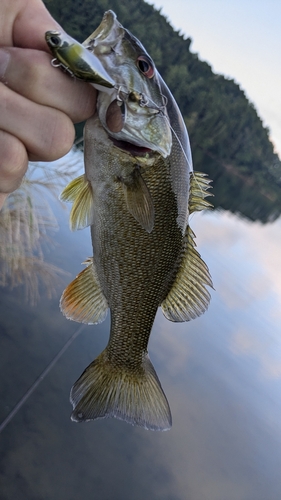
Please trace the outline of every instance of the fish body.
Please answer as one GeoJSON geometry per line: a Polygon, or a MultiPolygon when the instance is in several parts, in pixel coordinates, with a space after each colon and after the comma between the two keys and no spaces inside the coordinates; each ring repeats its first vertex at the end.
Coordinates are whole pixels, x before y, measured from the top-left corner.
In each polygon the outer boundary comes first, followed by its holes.
{"type": "Polygon", "coordinates": [[[109,11],[105,15],[99,28],[84,43],[100,60],[104,68],[117,84],[112,94],[99,93],[97,114],[87,121],[85,129],[85,175],[71,182],[62,195],[62,199],[74,202],[71,214],[71,224],[74,229],[90,224],[94,254],[93,258],[86,261],[86,267],[64,291],[61,301],[61,309],[68,318],[87,323],[97,323],[103,320],[109,309],[111,314],[110,338],[107,347],[89,366],[74,385],[71,392],[73,408],[72,419],[79,422],[104,417],[113,417],[154,430],[165,430],[171,427],[171,414],[168,402],[148,356],[147,345],[157,310],[161,306],[165,316],[171,321],[186,321],[199,315],[207,309],[210,298],[206,285],[213,286],[208,269],[195,248],[194,235],[188,225],[188,213],[210,205],[204,200],[209,182],[203,174],[193,174],[188,135],[178,108],[173,98],[142,45],[117,20],[115,14],[109,11]]]}

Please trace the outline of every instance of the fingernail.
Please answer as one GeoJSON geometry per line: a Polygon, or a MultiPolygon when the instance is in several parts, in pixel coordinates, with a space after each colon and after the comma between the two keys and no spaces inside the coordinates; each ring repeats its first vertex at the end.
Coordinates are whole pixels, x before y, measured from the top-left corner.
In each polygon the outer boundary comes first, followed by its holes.
{"type": "Polygon", "coordinates": [[[10,53],[4,49],[0,49],[0,78],[2,79],[5,75],[10,59],[10,53]]]}

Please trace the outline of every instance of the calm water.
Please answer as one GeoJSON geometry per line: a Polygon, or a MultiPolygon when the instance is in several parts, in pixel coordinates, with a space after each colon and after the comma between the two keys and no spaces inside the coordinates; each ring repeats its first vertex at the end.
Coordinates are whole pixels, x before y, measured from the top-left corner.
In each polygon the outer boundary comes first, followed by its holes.
{"type": "Polygon", "coordinates": [[[37,379],[80,326],[65,319],[58,309],[59,296],[64,287],[82,268],[80,263],[91,254],[91,244],[88,230],[71,234],[68,228],[68,211],[56,203],[52,205],[59,223],[59,229],[53,236],[55,244],[44,245],[45,259],[72,274],[62,277],[57,287],[57,296],[49,300],[43,293],[35,307],[25,302],[23,286],[14,288],[0,287],[0,348],[1,356],[0,379],[0,422],[4,420],[37,380],[37,386],[0,434],[0,500],[78,500],[87,498],[107,500],[281,500],[281,347],[281,220],[266,224],[250,222],[227,211],[216,211],[193,215],[191,225],[197,236],[198,249],[211,270],[215,288],[209,310],[201,317],[189,323],[177,324],[168,322],[159,311],[154,325],[149,347],[152,360],[169,400],[173,416],[173,430],[164,433],[150,432],[112,419],[80,424],[70,422],[71,406],[68,399],[71,386],[85,368],[106,344],[109,331],[109,319],[99,326],[85,326],[68,348],[42,379],[37,379]]]}

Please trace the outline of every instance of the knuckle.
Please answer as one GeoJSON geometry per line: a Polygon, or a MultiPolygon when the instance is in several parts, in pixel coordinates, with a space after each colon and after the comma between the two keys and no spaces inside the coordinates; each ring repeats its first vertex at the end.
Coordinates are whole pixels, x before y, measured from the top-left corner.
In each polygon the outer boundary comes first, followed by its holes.
{"type": "Polygon", "coordinates": [[[72,112],[73,116],[72,118],[75,123],[85,120],[94,114],[95,110],[95,107],[97,92],[93,87],[87,84],[83,83],[77,90],[76,103],[75,107],[72,112]]]}
{"type": "Polygon", "coordinates": [[[5,132],[0,131],[0,147],[1,151],[0,164],[0,192],[7,193],[14,191],[20,184],[27,169],[28,163],[27,153],[23,144],[15,137],[5,132]]]}
{"type": "Polygon", "coordinates": [[[53,161],[65,155],[72,147],[75,135],[74,127],[72,122],[63,112],[51,110],[54,111],[42,122],[42,126],[40,128],[39,135],[33,145],[32,150],[29,150],[29,155],[30,159],[36,158],[42,161],[53,161]]]}

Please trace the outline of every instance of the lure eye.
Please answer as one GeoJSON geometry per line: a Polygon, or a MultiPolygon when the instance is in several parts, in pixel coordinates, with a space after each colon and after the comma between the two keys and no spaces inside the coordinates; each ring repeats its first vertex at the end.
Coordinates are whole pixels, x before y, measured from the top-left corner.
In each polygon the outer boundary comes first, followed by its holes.
{"type": "Polygon", "coordinates": [[[49,40],[51,45],[54,47],[58,47],[60,44],[60,38],[58,36],[52,35],[49,40]]]}
{"type": "Polygon", "coordinates": [[[148,58],[144,56],[139,56],[137,60],[137,66],[140,71],[147,77],[150,79],[151,78],[154,76],[154,68],[152,64],[148,58]]]}
{"type": "Polygon", "coordinates": [[[61,33],[58,31],[53,30],[51,31],[47,31],[45,34],[45,38],[49,46],[55,48],[59,47],[61,44],[61,33]]]}

